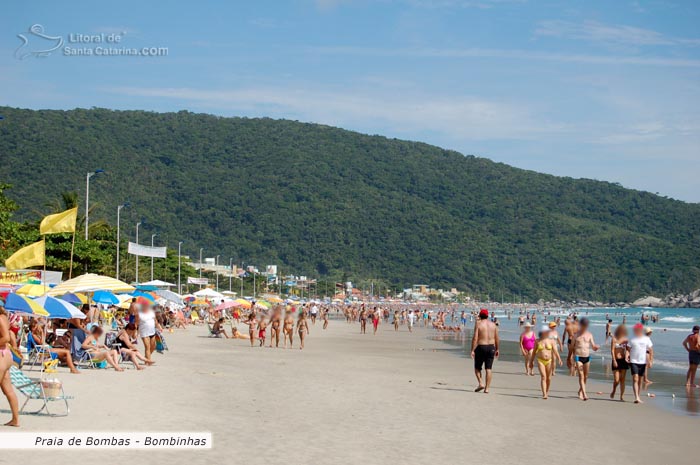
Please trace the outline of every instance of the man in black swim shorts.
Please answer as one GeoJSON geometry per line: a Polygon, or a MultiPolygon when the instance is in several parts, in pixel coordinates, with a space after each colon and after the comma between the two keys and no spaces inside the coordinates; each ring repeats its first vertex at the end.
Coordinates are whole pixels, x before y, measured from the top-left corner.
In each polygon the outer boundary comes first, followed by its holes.
{"type": "Polygon", "coordinates": [[[489,320],[489,313],[487,309],[482,309],[479,314],[478,319],[475,325],[474,332],[472,339],[472,346],[471,355],[474,360],[474,365],[475,375],[478,382],[478,386],[474,392],[480,392],[489,393],[492,376],[492,368],[494,360],[499,354],[499,338],[497,325],[489,320]],[[486,369],[485,384],[482,380],[482,367],[486,369]]]}

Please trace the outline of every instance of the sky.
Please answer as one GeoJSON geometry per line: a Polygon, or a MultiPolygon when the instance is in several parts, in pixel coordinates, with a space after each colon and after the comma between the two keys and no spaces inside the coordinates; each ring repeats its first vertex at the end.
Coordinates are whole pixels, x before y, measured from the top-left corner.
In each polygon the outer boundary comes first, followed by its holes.
{"type": "Polygon", "coordinates": [[[700,202],[700,2],[675,0],[409,0],[169,1],[69,2],[12,0],[5,3],[0,20],[0,105],[37,109],[105,108],[203,112],[226,116],[273,117],[326,124],[367,133],[420,141],[536,171],[565,176],[604,180],[690,202],[700,202]]]}

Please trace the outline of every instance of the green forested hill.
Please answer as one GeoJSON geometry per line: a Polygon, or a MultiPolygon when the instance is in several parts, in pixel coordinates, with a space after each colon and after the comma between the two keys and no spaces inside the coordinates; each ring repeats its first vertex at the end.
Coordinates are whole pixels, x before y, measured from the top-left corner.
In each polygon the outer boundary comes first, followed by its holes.
{"type": "Polygon", "coordinates": [[[123,211],[123,230],[133,238],[134,221],[145,217],[144,238],[154,231],[171,246],[184,239],[186,252],[195,256],[201,246],[209,257],[220,253],[223,261],[281,265],[281,271],[355,281],[372,278],[397,286],[421,282],[498,296],[520,294],[525,298],[574,297],[617,300],[696,288],[700,286],[700,205],[676,201],[602,182],[557,177],[535,173],[419,143],[369,136],[326,126],[271,119],[223,118],[186,112],[164,114],[112,110],[34,111],[0,107],[0,158],[2,165],[0,180],[14,186],[6,193],[20,204],[19,217],[35,221],[62,192],[79,191],[83,199],[85,172],[102,167],[109,175],[93,178],[91,199],[100,205],[92,217],[116,222],[116,204],[129,200],[133,207],[123,211]]]}

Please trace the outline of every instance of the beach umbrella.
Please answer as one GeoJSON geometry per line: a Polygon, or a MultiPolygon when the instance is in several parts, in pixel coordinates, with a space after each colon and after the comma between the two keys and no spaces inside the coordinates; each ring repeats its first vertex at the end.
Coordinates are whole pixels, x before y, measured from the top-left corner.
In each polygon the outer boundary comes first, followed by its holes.
{"type": "Polygon", "coordinates": [[[252,307],[252,303],[244,299],[236,299],[234,302],[238,304],[238,306],[242,308],[249,309],[252,307]]]}
{"type": "Polygon", "coordinates": [[[176,287],[176,285],[171,283],[160,280],[152,280],[154,281],[149,281],[141,284],[139,287],[143,286],[164,287],[176,287]]]}
{"type": "Polygon", "coordinates": [[[262,300],[256,302],[256,307],[267,310],[268,309],[272,306],[270,303],[262,300]]]}
{"type": "Polygon", "coordinates": [[[81,305],[87,303],[87,298],[85,295],[78,293],[67,293],[59,297],[59,298],[69,303],[76,305],[81,305]]]}
{"type": "Polygon", "coordinates": [[[74,306],[64,300],[48,296],[45,295],[34,300],[34,301],[42,306],[49,314],[49,318],[57,318],[70,319],[72,318],[85,319],[86,315],[84,314],[74,306]]]}
{"type": "Polygon", "coordinates": [[[36,284],[25,284],[16,290],[15,293],[31,297],[35,297],[40,296],[46,294],[50,288],[50,287],[46,285],[36,284]]]}
{"type": "Polygon", "coordinates": [[[237,302],[229,300],[230,301],[227,301],[223,302],[216,307],[215,310],[220,311],[239,306],[237,302]]]}
{"type": "Polygon", "coordinates": [[[4,307],[7,311],[39,316],[49,316],[49,313],[38,303],[24,296],[12,293],[7,295],[4,307]]]}
{"type": "Polygon", "coordinates": [[[178,305],[184,305],[183,299],[179,295],[174,292],[167,290],[156,290],[155,293],[156,295],[165,299],[178,305]]]}
{"type": "Polygon", "coordinates": [[[204,288],[204,289],[198,291],[194,293],[194,297],[195,296],[199,298],[220,299],[218,300],[223,299],[224,295],[212,289],[208,288],[204,288]]]}
{"type": "Polygon", "coordinates": [[[49,290],[48,294],[52,296],[59,296],[71,292],[92,292],[101,290],[105,290],[113,292],[130,292],[135,289],[133,286],[111,277],[94,274],[85,274],[64,282],[49,290]]]}
{"type": "Polygon", "coordinates": [[[95,303],[110,305],[115,305],[119,303],[119,300],[113,293],[108,291],[101,290],[95,292],[93,296],[92,301],[95,303]]]}
{"type": "Polygon", "coordinates": [[[283,303],[284,301],[284,300],[280,298],[275,296],[272,296],[266,299],[266,300],[271,303],[283,303]]]}
{"type": "Polygon", "coordinates": [[[130,294],[134,297],[140,297],[146,299],[152,303],[155,303],[155,297],[150,293],[137,290],[138,291],[136,291],[130,294]]]}

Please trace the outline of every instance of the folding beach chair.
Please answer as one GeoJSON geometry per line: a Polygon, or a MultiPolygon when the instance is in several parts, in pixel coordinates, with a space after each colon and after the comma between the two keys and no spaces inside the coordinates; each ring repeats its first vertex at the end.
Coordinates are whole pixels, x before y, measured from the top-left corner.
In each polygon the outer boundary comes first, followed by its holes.
{"type": "Polygon", "coordinates": [[[87,337],[86,332],[79,328],[71,328],[71,355],[75,365],[87,368],[99,368],[96,364],[101,362],[93,361],[92,354],[88,351],[82,348],[82,345],[87,337]]]}
{"type": "Polygon", "coordinates": [[[37,344],[33,337],[31,331],[28,331],[26,335],[26,346],[28,354],[28,363],[30,366],[29,371],[32,371],[38,362],[41,371],[43,371],[44,363],[47,361],[53,361],[59,357],[55,354],[50,352],[50,346],[45,344],[43,345],[37,344]]]}
{"type": "Polygon", "coordinates": [[[10,369],[10,374],[11,382],[15,389],[26,398],[19,412],[23,413],[25,408],[30,400],[40,400],[43,404],[39,410],[25,413],[32,414],[38,414],[45,410],[47,415],[52,416],[66,416],[70,413],[68,400],[73,398],[65,395],[63,390],[63,386],[57,387],[45,387],[43,380],[32,379],[28,377],[19,369],[13,366],[10,369]],[[65,408],[65,413],[52,413],[49,409],[49,402],[60,401],[64,402],[65,408]],[[56,392],[52,392],[55,388],[56,392]]]}

